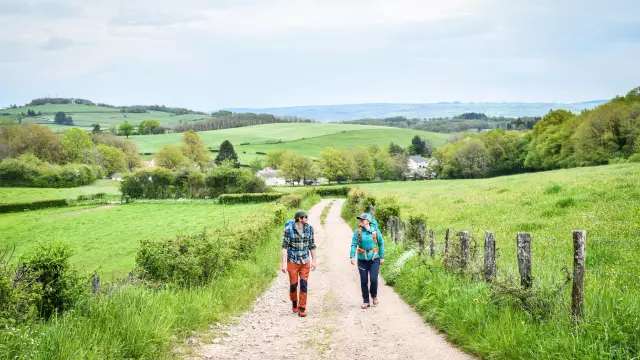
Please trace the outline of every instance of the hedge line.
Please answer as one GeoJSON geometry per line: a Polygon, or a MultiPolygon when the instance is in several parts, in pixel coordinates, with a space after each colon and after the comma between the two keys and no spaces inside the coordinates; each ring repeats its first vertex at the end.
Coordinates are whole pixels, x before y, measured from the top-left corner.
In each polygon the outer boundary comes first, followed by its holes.
{"type": "Polygon", "coordinates": [[[240,194],[224,194],[218,197],[220,204],[229,204],[250,203],[254,203],[271,202],[279,200],[284,194],[278,193],[244,193],[240,194]]]}
{"type": "Polygon", "coordinates": [[[316,189],[316,193],[321,196],[325,197],[326,196],[335,196],[346,197],[348,194],[351,188],[347,186],[342,186],[344,187],[340,187],[324,188],[316,189]]]}
{"type": "Polygon", "coordinates": [[[28,210],[37,210],[46,208],[61,207],[65,207],[70,205],[69,201],[65,199],[55,199],[51,200],[43,200],[25,203],[10,203],[0,204],[0,213],[5,213],[20,212],[28,210]]]}

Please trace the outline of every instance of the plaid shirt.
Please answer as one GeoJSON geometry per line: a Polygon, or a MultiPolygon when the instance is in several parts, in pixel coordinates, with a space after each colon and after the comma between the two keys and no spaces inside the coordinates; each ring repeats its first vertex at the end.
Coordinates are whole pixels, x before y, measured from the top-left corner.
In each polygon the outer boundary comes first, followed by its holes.
{"type": "Polygon", "coordinates": [[[310,250],[315,249],[316,247],[314,239],[314,231],[312,226],[307,224],[303,228],[302,234],[299,231],[297,226],[293,225],[293,239],[291,236],[290,227],[286,227],[283,231],[282,240],[282,248],[287,250],[287,261],[298,264],[306,264],[310,258],[310,250]]]}

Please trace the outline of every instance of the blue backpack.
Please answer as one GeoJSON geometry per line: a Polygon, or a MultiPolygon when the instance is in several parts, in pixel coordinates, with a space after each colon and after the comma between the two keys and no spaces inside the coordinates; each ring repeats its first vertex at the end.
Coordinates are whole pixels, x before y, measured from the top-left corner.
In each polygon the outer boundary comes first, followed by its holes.
{"type": "MultiPolygon", "coordinates": [[[[287,228],[289,229],[290,239],[291,241],[293,239],[294,235],[294,228],[295,220],[288,220],[285,224],[285,229],[287,228]]],[[[309,234],[311,231],[309,224],[306,224],[305,229],[309,234]]]]}

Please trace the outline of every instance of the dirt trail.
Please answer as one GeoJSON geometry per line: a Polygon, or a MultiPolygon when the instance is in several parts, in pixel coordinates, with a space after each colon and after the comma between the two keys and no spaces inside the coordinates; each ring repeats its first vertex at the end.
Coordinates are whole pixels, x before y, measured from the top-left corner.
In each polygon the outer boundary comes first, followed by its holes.
{"type": "Polygon", "coordinates": [[[474,359],[468,355],[448,344],[441,335],[427,325],[422,320],[390,287],[381,285],[379,289],[380,306],[364,310],[359,307],[362,301],[357,268],[349,263],[348,256],[352,229],[345,223],[340,214],[344,200],[337,200],[329,212],[324,228],[320,226],[320,213],[331,201],[324,200],[310,210],[310,223],[315,227],[318,250],[318,269],[311,273],[309,281],[308,317],[303,319],[292,313],[288,296],[288,281],[286,276],[280,273],[276,281],[256,302],[253,310],[246,313],[233,325],[214,330],[223,337],[195,346],[193,359],[363,359],[367,358],[390,359],[474,359]]]}

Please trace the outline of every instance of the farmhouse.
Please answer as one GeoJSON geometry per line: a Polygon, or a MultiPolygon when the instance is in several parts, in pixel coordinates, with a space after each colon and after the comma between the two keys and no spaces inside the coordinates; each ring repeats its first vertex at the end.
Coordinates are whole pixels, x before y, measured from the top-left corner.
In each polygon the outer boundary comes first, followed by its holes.
{"type": "Polygon", "coordinates": [[[420,156],[410,156],[408,160],[408,172],[407,177],[414,178],[422,178],[431,179],[435,178],[434,166],[437,165],[437,160],[434,158],[424,158],[420,156]]]}
{"type": "Polygon", "coordinates": [[[285,185],[287,181],[281,176],[279,171],[268,167],[264,169],[257,172],[256,176],[263,179],[268,186],[272,186],[285,185]]]}

